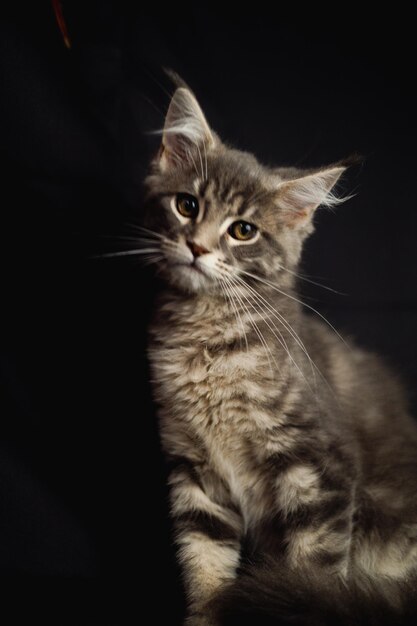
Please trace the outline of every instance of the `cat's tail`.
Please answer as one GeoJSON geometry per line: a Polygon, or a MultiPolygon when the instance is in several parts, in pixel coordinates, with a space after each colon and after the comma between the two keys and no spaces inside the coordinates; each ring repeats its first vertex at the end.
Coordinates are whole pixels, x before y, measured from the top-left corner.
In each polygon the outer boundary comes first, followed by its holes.
{"type": "Polygon", "coordinates": [[[305,571],[299,572],[285,570],[270,564],[242,573],[234,584],[224,590],[221,596],[216,600],[215,611],[218,621],[223,626],[372,626],[415,626],[417,622],[417,579],[401,582],[386,578],[378,580],[378,584],[363,575],[357,577],[354,584],[349,584],[335,576],[321,580],[305,571]]]}

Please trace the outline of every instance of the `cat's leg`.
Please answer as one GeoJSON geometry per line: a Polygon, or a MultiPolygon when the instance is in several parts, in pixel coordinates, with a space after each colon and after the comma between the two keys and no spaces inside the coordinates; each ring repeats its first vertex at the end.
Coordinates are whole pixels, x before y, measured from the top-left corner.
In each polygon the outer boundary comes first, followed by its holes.
{"type": "MultiPolygon", "coordinates": [[[[294,522],[287,532],[287,553],[290,565],[295,568],[309,564],[320,570],[323,575],[347,577],[350,569],[352,533],[352,512],[348,508],[336,515],[322,515],[316,511],[312,514],[310,523],[306,523],[305,518],[294,522]]],[[[306,515],[311,514],[307,511],[306,515]]]]}
{"type": "Polygon", "coordinates": [[[207,496],[196,472],[191,464],[181,463],[170,475],[170,490],[171,511],[175,527],[179,561],[183,571],[184,581],[188,602],[188,617],[186,621],[187,626],[206,625],[215,625],[215,619],[210,613],[208,605],[222,585],[234,579],[240,556],[240,541],[243,525],[240,515],[236,511],[215,503],[207,496]]]}
{"type": "Polygon", "coordinates": [[[352,535],[353,531],[353,517],[355,509],[355,482],[347,464],[344,475],[341,468],[333,462],[324,467],[309,464],[295,463],[286,468],[278,474],[277,481],[276,501],[279,511],[277,522],[280,532],[284,539],[285,552],[290,566],[296,568],[310,564],[321,570],[323,574],[347,576],[350,568],[352,535]]]}

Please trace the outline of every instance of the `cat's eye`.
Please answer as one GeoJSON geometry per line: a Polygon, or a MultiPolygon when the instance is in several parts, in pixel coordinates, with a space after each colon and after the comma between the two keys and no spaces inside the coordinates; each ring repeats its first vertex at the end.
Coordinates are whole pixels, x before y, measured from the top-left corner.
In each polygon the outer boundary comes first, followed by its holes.
{"type": "Polygon", "coordinates": [[[257,227],[245,221],[240,220],[232,223],[229,227],[227,233],[232,237],[237,240],[242,241],[247,241],[254,238],[258,231],[257,227]]]}
{"type": "Polygon", "coordinates": [[[197,217],[199,212],[199,204],[197,198],[189,194],[183,193],[179,193],[176,197],[176,207],[179,214],[186,218],[193,219],[197,217]]]}

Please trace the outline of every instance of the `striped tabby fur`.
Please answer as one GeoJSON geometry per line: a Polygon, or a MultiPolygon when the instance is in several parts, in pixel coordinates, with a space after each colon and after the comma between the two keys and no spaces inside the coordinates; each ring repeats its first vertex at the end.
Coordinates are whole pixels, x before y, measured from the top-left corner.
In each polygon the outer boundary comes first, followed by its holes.
{"type": "Polygon", "coordinates": [[[147,177],[148,209],[144,241],[165,282],[150,332],[149,355],[163,447],[170,465],[171,510],[189,608],[188,626],[240,623],[286,623],[381,623],[392,618],[394,624],[413,614],[413,587],[417,572],[417,428],[407,412],[405,394],[395,376],[375,356],[343,343],[331,327],[305,313],[297,296],[295,275],[304,239],[313,231],[312,218],[316,207],[340,202],[331,191],[346,167],[343,163],[313,171],[263,167],[252,155],[228,148],[210,128],[194,96],[183,86],[174,93],[166,119],[161,148],[147,177]],[[235,239],[232,228],[247,230],[249,226],[231,226],[239,221],[251,225],[251,238],[235,239]]]}

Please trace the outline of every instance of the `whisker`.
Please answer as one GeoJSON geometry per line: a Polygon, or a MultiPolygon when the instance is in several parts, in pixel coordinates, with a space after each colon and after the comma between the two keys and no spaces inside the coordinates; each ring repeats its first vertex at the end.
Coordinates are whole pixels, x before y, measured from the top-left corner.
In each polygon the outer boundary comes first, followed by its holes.
{"type": "Polygon", "coordinates": [[[117,242],[137,243],[141,243],[149,245],[152,244],[156,245],[156,244],[160,245],[160,240],[150,238],[150,237],[131,236],[119,235],[103,235],[99,238],[105,238],[117,242]]]}
{"type": "Polygon", "coordinates": [[[153,257],[151,257],[143,262],[144,267],[145,266],[160,262],[166,259],[161,255],[153,257]]]}
{"type": "Polygon", "coordinates": [[[155,231],[149,229],[141,225],[129,222],[128,222],[124,225],[133,229],[141,231],[153,236],[157,239],[162,240],[168,240],[166,237],[155,231]]]}
{"type": "Polygon", "coordinates": [[[134,238],[138,241],[143,241],[144,243],[155,244],[161,244],[169,246],[173,249],[178,250],[180,247],[178,243],[173,241],[166,237],[149,229],[139,225],[130,224],[131,227],[149,234],[156,237],[156,240],[152,240],[150,236],[149,237],[142,237],[134,238]]]}
{"type": "Polygon", "coordinates": [[[304,344],[299,336],[294,329],[281,313],[280,313],[272,306],[270,302],[239,276],[235,275],[234,278],[239,281],[262,303],[268,308],[270,312],[284,327],[290,334],[297,343],[304,353],[308,356],[308,354],[304,344]]]}
{"type": "MultiPolygon", "coordinates": [[[[302,377],[311,392],[315,395],[313,390],[304,373],[296,361],[291,353],[283,335],[276,325],[269,316],[263,318],[263,320],[273,335],[278,341],[297,370],[302,377]]],[[[289,328],[287,327],[285,318],[274,315],[275,310],[271,306],[267,306],[272,314],[273,314],[301,348],[307,358],[312,371],[313,378],[315,381],[315,373],[314,369],[317,367],[314,363],[297,334],[292,332],[292,327],[288,324],[289,328]]],[[[258,297],[258,295],[255,291],[250,296],[255,303],[257,302],[262,312],[262,307],[268,305],[267,301],[263,302],[264,298],[258,297]]],[[[246,287],[250,287],[247,284],[243,283],[246,287]]]]}
{"type": "Polygon", "coordinates": [[[279,371],[279,367],[264,337],[245,303],[242,299],[240,295],[235,288],[228,277],[224,277],[228,283],[231,290],[234,294],[236,299],[239,303],[242,308],[244,308],[248,316],[250,322],[263,347],[264,347],[266,356],[268,360],[269,366],[272,373],[273,371],[271,360],[271,357],[279,371]]]}
{"type": "MultiPolygon", "coordinates": [[[[252,297],[257,299],[258,303],[268,309],[271,315],[277,319],[280,324],[284,327],[305,355],[310,365],[315,386],[316,386],[316,379],[315,374],[317,373],[328,388],[334,397],[336,397],[334,390],[324,375],[310,356],[302,340],[290,323],[272,306],[270,302],[245,281],[234,272],[232,277],[252,293],[252,297]]],[[[284,339],[275,324],[271,321],[274,327],[280,334],[285,344],[284,348],[292,361],[303,377],[311,392],[314,393],[307,380],[292,356],[284,339]]],[[[317,395],[315,394],[317,401],[317,395]]]]}
{"type": "Polygon", "coordinates": [[[299,279],[319,287],[327,290],[333,293],[340,295],[347,296],[348,294],[338,291],[330,287],[311,279],[285,267],[281,263],[278,267],[282,270],[293,275],[299,279]]]}
{"type": "Polygon", "coordinates": [[[333,325],[316,309],[310,305],[302,301],[294,296],[283,291],[271,282],[261,278],[256,275],[241,269],[239,271],[244,274],[262,283],[276,291],[282,295],[304,306],[319,316],[333,331],[348,349],[350,349],[350,347],[333,325]]]}
{"type": "MultiPolygon", "coordinates": [[[[262,319],[273,335],[278,341],[288,356],[295,367],[301,375],[312,393],[313,392],[308,381],[305,376],[303,372],[291,353],[288,346],[282,333],[276,325],[270,318],[269,316],[266,317],[262,316],[262,319]]],[[[261,312],[262,312],[262,306],[266,305],[257,296],[255,291],[254,294],[250,294],[250,298],[253,302],[257,303],[261,312]]],[[[306,350],[305,352],[307,357],[310,362],[312,362],[306,350]]],[[[282,320],[278,319],[283,326],[288,331],[282,320]]],[[[255,305],[251,304],[255,310],[257,310],[255,305]]],[[[249,299],[245,296],[244,296],[247,301],[249,299]]],[[[312,372],[314,377],[314,369],[312,372]]],[[[296,337],[293,337],[296,341],[296,337]]]]}
{"type": "MultiPolygon", "coordinates": [[[[257,308],[256,305],[256,301],[252,297],[250,298],[244,294],[241,294],[242,297],[255,312],[260,316],[262,320],[281,345],[284,347],[286,345],[281,333],[275,326],[275,331],[274,329],[265,318],[262,311],[261,307],[257,308]],[[277,335],[277,331],[278,333],[280,336],[277,335]]],[[[277,364],[278,370],[282,369],[277,364]]],[[[292,356],[288,353],[288,354],[292,360],[292,356]]]]}
{"type": "Polygon", "coordinates": [[[107,258],[116,257],[129,256],[133,256],[152,253],[159,252],[160,254],[160,249],[150,248],[145,248],[143,249],[137,249],[107,253],[98,255],[94,255],[90,258],[107,258]]]}
{"type": "Polygon", "coordinates": [[[228,289],[226,282],[223,277],[219,276],[218,278],[225,294],[232,307],[237,321],[241,327],[242,333],[239,333],[240,337],[240,341],[242,341],[242,335],[245,341],[247,353],[249,349],[246,332],[244,326],[240,313],[234,301],[233,296],[228,289]]]}
{"type": "Polygon", "coordinates": [[[311,357],[306,348],[305,345],[298,334],[288,321],[261,295],[248,284],[244,283],[248,289],[252,290],[265,304],[265,305],[284,327],[289,333],[305,355],[309,363],[315,384],[316,386],[316,381],[315,374],[317,373],[328,388],[332,395],[336,398],[334,390],[324,375],[311,357]]]}

